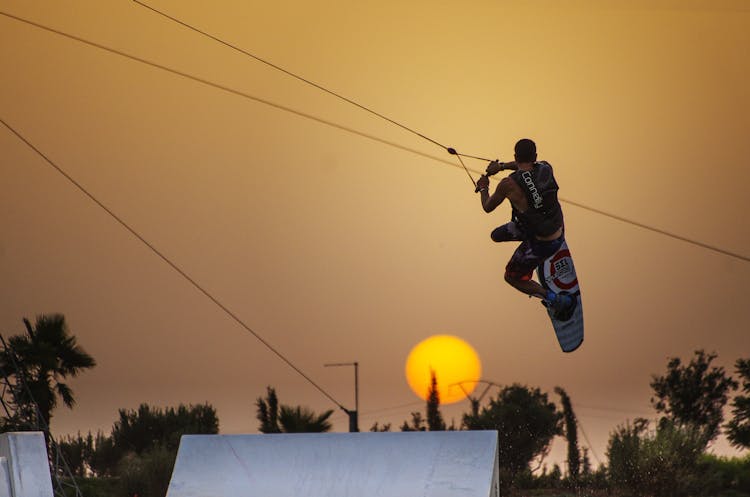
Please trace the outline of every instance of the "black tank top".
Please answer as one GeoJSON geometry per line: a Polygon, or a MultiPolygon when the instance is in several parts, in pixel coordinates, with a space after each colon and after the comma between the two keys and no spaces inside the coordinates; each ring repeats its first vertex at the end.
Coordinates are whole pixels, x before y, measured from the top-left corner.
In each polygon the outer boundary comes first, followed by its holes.
{"type": "Polygon", "coordinates": [[[551,165],[545,161],[535,162],[531,171],[517,170],[509,176],[521,187],[525,194],[528,202],[528,209],[522,213],[513,206],[513,218],[521,227],[528,236],[539,236],[544,237],[554,234],[563,224],[563,216],[561,207],[557,197],[558,186],[555,180],[551,165]]]}

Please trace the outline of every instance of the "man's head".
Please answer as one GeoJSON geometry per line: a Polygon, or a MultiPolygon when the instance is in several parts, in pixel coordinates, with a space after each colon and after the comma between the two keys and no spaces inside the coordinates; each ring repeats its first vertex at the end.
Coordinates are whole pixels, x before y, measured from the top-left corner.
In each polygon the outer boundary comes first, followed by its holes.
{"type": "Polygon", "coordinates": [[[531,163],[536,161],[537,156],[535,143],[529,139],[525,138],[518,141],[515,145],[515,158],[516,162],[521,163],[531,163]]]}

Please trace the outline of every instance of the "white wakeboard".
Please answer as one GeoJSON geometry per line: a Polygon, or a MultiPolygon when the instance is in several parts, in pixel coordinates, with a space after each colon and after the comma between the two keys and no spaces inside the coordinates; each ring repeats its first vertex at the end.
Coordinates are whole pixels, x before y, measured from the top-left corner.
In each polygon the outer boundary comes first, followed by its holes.
{"type": "Polygon", "coordinates": [[[555,318],[551,309],[547,308],[548,314],[552,322],[557,339],[564,352],[572,352],[582,345],[584,334],[584,329],[582,303],[580,288],[572,257],[566,241],[563,243],[557,252],[538,266],[537,271],[541,284],[547,289],[559,293],[565,292],[576,299],[576,306],[570,318],[563,321],[555,318]]]}

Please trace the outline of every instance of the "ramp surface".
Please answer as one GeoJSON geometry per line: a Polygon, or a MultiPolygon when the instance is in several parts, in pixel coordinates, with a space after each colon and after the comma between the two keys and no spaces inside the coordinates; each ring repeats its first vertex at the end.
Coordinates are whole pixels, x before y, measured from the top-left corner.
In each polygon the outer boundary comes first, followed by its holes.
{"type": "Polygon", "coordinates": [[[0,433],[0,497],[52,497],[53,493],[48,460],[44,436],[41,432],[0,433]]]}
{"type": "Polygon", "coordinates": [[[493,497],[497,495],[497,433],[493,431],[455,431],[441,432],[226,435],[187,435],[182,438],[167,497],[299,497],[493,497]]]}

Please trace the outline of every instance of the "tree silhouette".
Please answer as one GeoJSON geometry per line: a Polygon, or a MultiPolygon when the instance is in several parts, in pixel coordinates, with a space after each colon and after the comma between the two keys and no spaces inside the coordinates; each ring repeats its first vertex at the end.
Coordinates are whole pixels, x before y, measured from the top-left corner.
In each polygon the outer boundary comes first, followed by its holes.
{"type": "Polygon", "coordinates": [[[472,430],[498,430],[498,452],[500,468],[508,474],[509,482],[513,482],[520,472],[528,468],[531,461],[536,457],[543,457],[547,455],[553,437],[561,434],[561,424],[562,414],[558,412],[554,404],[549,401],[546,393],[542,393],[539,389],[516,384],[502,388],[497,397],[491,400],[489,405],[481,409],[478,415],[464,414],[463,423],[466,428],[472,430]]]}
{"type": "Polygon", "coordinates": [[[632,424],[619,425],[611,435],[607,449],[609,463],[608,472],[612,486],[618,490],[626,490],[623,495],[646,496],[674,496],[715,495],[699,491],[700,479],[706,477],[708,473],[702,474],[700,457],[705,447],[705,436],[701,427],[691,424],[680,426],[668,419],[661,420],[655,431],[649,429],[649,421],[638,417],[632,424]]]}
{"type": "Polygon", "coordinates": [[[279,409],[277,396],[274,388],[267,386],[267,394],[265,399],[261,397],[256,400],[257,413],[256,417],[261,423],[259,430],[262,433],[280,433],[281,431],[278,421],[278,413],[279,409]]]}
{"type": "Polygon", "coordinates": [[[732,418],[726,426],[727,432],[727,437],[732,445],[738,448],[750,448],[750,358],[746,359],[738,359],[735,364],[736,372],[740,377],[742,384],[742,395],[738,395],[733,399],[732,406],[732,418]]]}
{"type": "Polygon", "coordinates": [[[163,447],[171,451],[177,451],[181,436],[185,434],[217,434],[219,430],[219,422],[215,408],[208,404],[186,406],[181,403],[177,409],[171,407],[164,409],[150,406],[144,403],[136,410],[119,409],[119,418],[115,423],[112,430],[112,437],[115,447],[121,455],[130,452],[140,455],[159,446],[163,447]]]}
{"type": "Polygon", "coordinates": [[[266,399],[261,397],[256,400],[257,413],[256,417],[260,422],[259,430],[263,433],[299,433],[303,432],[314,433],[327,432],[331,430],[332,426],[329,420],[334,411],[329,409],[321,414],[317,414],[304,406],[294,406],[280,405],[274,388],[268,386],[266,399]]]}
{"type": "Polygon", "coordinates": [[[301,406],[290,406],[282,405],[280,410],[279,419],[279,423],[281,427],[281,431],[285,433],[319,433],[331,431],[332,425],[328,420],[334,411],[328,410],[319,415],[308,408],[301,406]]]}
{"type": "Polygon", "coordinates": [[[578,481],[581,464],[580,451],[577,438],[577,420],[572,408],[572,404],[568,395],[564,389],[559,386],[555,388],[555,392],[560,396],[563,409],[563,416],[565,428],[565,436],[568,442],[567,455],[569,477],[575,485],[578,481]]]}
{"type": "Polygon", "coordinates": [[[698,350],[689,364],[683,365],[679,358],[671,358],[668,363],[666,375],[660,376],[653,376],[650,384],[655,394],[651,399],[651,403],[657,411],[664,414],[662,422],[668,421],[678,426],[687,427],[692,426],[702,430],[706,443],[716,438],[723,419],[723,409],[728,399],[729,391],[737,388],[737,382],[727,376],[722,367],[711,367],[711,362],[717,357],[715,353],[707,354],[702,350],[698,350]]]}
{"type": "Polygon", "coordinates": [[[435,372],[431,370],[431,384],[428,393],[427,404],[426,409],[427,413],[427,426],[429,431],[446,431],[446,426],[439,408],[440,406],[440,398],[437,386],[437,380],[435,372]]]}
{"type": "Polygon", "coordinates": [[[400,428],[401,432],[416,431],[426,431],[427,429],[424,418],[422,416],[421,412],[417,411],[411,412],[411,424],[405,420],[400,428]]]}
{"type": "Polygon", "coordinates": [[[49,428],[53,411],[60,400],[70,409],[76,404],[73,391],[68,384],[63,381],[95,366],[96,362],[77,342],[76,337],[69,332],[64,316],[60,314],[51,314],[38,316],[33,327],[28,319],[23,319],[26,329],[26,334],[11,336],[8,340],[8,349],[0,353],[0,363],[6,371],[13,371],[16,366],[15,382],[19,388],[18,409],[25,413],[28,419],[37,420],[37,416],[41,416],[41,421],[49,428]],[[38,411],[32,408],[35,401],[38,411]]]}
{"type": "Polygon", "coordinates": [[[377,421],[373,423],[373,424],[369,430],[371,432],[390,432],[391,428],[391,423],[385,423],[381,426],[377,421]]]}
{"type": "Polygon", "coordinates": [[[93,439],[90,434],[85,439],[79,432],[76,437],[69,435],[58,441],[58,445],[69,468],[74,477],[85,477],[86,469],[86,461],[90,458],[93,451],[93,439]]]}

